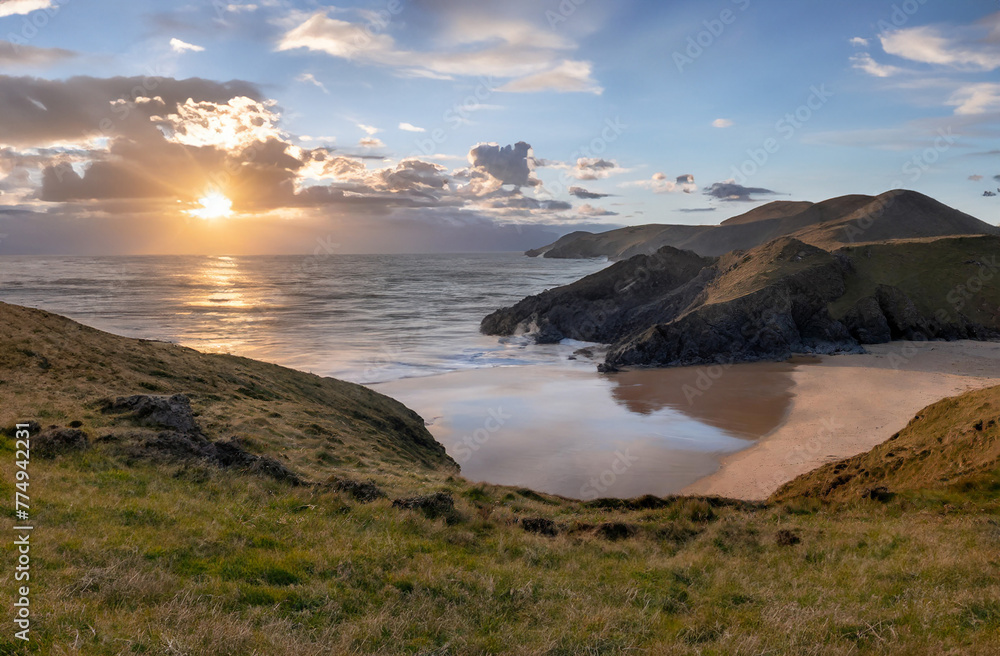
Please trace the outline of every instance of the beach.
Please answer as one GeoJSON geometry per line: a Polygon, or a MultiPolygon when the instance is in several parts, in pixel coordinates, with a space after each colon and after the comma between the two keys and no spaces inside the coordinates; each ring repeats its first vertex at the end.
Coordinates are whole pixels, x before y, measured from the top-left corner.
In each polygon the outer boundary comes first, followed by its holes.
{"type": "Polygon", "coordinates": [[[1000,342],[957,341],[953,342],[903,342],[866,346],[867,354],[827,356],[797,365],[791,375],[794,384],[788,412],[781,424],[762,437],[751,448],[724,456],[718,471],[684,488],[683,494],[714,495],[750,500],[765,499],[783,484],[828,462],[854,456],[883,442],[906,425],[921,409],[941,399],[968,391],[1000,384],[1000,342]]]}

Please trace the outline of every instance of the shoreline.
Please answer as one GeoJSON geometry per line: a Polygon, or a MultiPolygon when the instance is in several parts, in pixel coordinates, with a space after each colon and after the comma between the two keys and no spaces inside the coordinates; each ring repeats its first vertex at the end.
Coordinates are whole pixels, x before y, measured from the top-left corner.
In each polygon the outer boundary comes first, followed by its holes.
{"type": "Polygon", "coordinates": [[[845,459],[869,450],[903,428],[921,409],[946,397],[1000,384],[1000,343],[964,340],[953,342],[897,342],[866,346],[867,354],[823,356],[815,362],[799,363],[791,375],[794,382],[790,407],[779,425],[761,437],[749,448],[722,456],[718,471],[682,488],[681,495],[720,496],[746,500],[764,500],[786,482],[830,462],[845,459]]]}

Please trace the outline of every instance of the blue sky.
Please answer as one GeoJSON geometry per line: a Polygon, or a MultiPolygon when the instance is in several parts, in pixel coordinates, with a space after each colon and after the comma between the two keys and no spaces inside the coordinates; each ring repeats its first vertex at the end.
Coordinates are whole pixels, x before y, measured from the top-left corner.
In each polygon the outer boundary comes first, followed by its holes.
{"type": "Polygon", "coordinates": [[[978,0],[798,2],[751,0],[692,2],[556,0],[465,3],[428,0],[324,3],[275,0],[194,3],[7,0],[0,5],[0,147],[0,252],[106,252],[310,252],[331,236],[345,251],[519,248],[573,229],[647,223],[715,223],[772,200],[819,200],[850,193],[877,194],[895,187],[913,188],[996,225],[1000,198],[982,195],[1000,186],[1000,4],[978,0]]]}

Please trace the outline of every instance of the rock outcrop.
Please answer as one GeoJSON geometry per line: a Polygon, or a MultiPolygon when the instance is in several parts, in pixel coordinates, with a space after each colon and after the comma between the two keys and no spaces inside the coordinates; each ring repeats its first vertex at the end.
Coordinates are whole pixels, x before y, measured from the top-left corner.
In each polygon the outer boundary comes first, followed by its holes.
{"type": "Polygon", "coordinates": [[[653,255],[633,257],[569,285],[526,298],[512,307],[496,311],[482,321],[482,332],[495,335],[528,334],[545,343],[567,338],[611,344],[601,369],[609,371],[621,366],[670,366],[785,358],[794,353],[858,352],[862,345],[901,339],[987,339],[1000,336],[1000,265],[996,261],[1000,238],[988,236],[846,248],[830,252],[792,238],[781,238],[747,252],[735,251],[719,258],[707,258],[666,246],[653,255]]]}

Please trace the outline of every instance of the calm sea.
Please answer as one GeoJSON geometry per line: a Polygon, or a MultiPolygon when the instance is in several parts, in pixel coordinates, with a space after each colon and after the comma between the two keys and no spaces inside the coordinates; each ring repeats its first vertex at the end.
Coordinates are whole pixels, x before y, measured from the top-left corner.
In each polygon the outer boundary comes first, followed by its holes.
{"type": "Polygon", "coordinates": [[[459,370],[550,361],[568,350],[564,347],[536,347],[518,339],[500,341],[479,335],[478,324],[487,313],[550,287],[560,286],[607,266],[599,261],[550,260],[505,254],[270,256],[238,257],[172,256],[116,257],[0,257],[0,301],[49,310],[115,334],[177,342],[203,351],[232,353],[360,383],[372,383],[459,370]]]}

